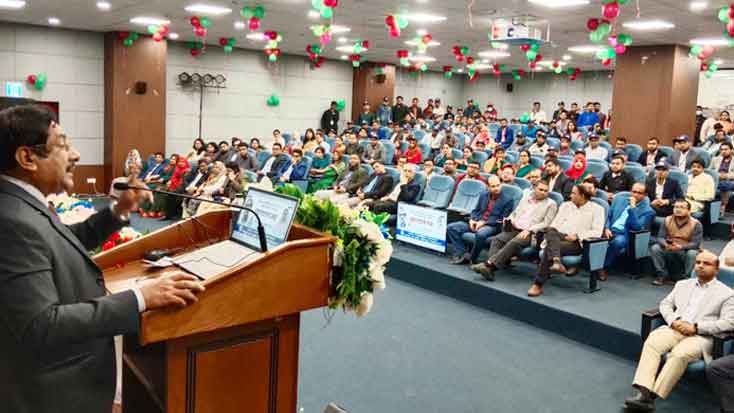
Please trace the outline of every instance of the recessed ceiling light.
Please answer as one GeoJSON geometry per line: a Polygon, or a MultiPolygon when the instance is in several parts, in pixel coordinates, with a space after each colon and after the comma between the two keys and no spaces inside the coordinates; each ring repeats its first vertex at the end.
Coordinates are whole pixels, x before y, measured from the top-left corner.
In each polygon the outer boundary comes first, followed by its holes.
{"type": "Polygon", "coordinates": [[[478,53],[478,56],[488,58],[495,58],[493,59],[510,57],[512,55],[508,52],[506,52],[498,50],[491,50],[487,51],[483,51],[478,53]]]}
{"type": "Polygon", "coordinates": [[[339,43],[345,43],[349,40],[345,37],[339,37],[338,40],[339,43]]]}
{"type": "Polygon", "coordinates": [[[256,32],[254,33],[250,33],[246,35],[246,38],[250,40],[259,41],[263,41],[267,39],[267,38],[264,33],[256,32]]]}
{"type": "Polygon", "coordinates": [[[568,51],[575,53],[590,54],[595,53],[600,50],[602,50],[603,49],[599,46],[591,45],[583,45],[581,46],[576,46],[570,47],[569,46],[568,51]]]}
{"type": "Polygon", "coordinates": [[[482,63],[486,64],[490,62],[489,59],[482,59],[481,62],[482,63]]]}
{"type": "Polygon", "coordinates": [[[564,54],[562,57],[562,58],[564,61],[568,61],[572,59],[572,56],[568,54],[564,54]]]}
{"type": "Polygon", "coordinates": [[[537,5],[552,8],[558,8],[578,6],[587,5],[591,2],[588,0],[529,0],[529,2],[537,5]]]}
{"type": "MultiPolygon", "coordinates": [[[[548,60],[543,60],[538,62],[537,61],[537,65],[552,67],[555,62],[556,61],[548,60]]],[[[567,64],[566,62],[560,61],[558,62],[557,62],[559,66],[563,66],[567,64]]]]}
{"type": "Polygon", "coordinates": [[[345,55],[343,55],[339,58],[341,58],[341,60],[348,60],[349,56],[345,55]]]}
{"type": "Polygon", "coordinates": [[[135,17],[130,20],[131,23],[142,25],[170,25],[170,20],[163,19],[151,17],[135,17]]]}
{"type": "Polygon", "coordinates": [[[334,34],[342,33],[346,33],[351,31],[351,28],[345,26],[337,25],[331,25],[331,33],[334,34]]]}
{"type": "Polygon", "coordinates": [[[490,43],[493,49],[506,50],[510,47],[509,46],[507,43],[496,42],[492,42],[490,43]]]}
{"type": "Polygon", "coordinates": [[[441,16],[423,13],[417,13],[415,14],[409,14],[404,16],[407,20],[420,23],[436,23],[444,21],[447,19],[445,16],[441,16]]]}
{"type": "Polygon", "coordinates": [[[55,17],[49,17],[48,20],[48,24],[53,25],[57,25],[61,24],[61,20],[55,17]]]}
{"type": "Polygon", "coordinates": [[[708,6],[708,2],[706,1],[692,1],[689,5],[690,10],[693,11],[700,11],[705,10],[708,6]]]}
{"type": "Polygon", "coordinates": [[[477,70],[483,70],[492,68],[492,66],[488,64],[479,64],[474,66],[474,68],[477,70]]]}
{"type": "Polygon", "coordinates": [[[111,3],[110,3],[106,1],[98,1],[96,4],[97,8],[104,11],[107,11],[111,9],[111,3]]]}
{"type": "Polygon", "coordinates": [[[429,32],[425,29],[419,29],[415,31],[418,36],[423,36],[427,34],[429,32]]]}
{"type": "Polygon", "coordinates": [[[307,14],[308,17],[312,19],[316,19],[320,17],[320,13],[318,11],[311,9],[307,14]]]}
{"type": "Polygon", "coordinates": [[[15,9],[20,9],[26,6],[26,1],[22,0],[0,0],[0,8],[15,9]]]}
{"type": "Polygon", "coordinates": [[[235,29],[239,30],[243,30],[246,28],[246,24],[242,21],[236,21],[234,24],[235,29]]]}
{"type": "Polygon", "coordinates": [[[721,46],[725,46],[729,45],[729,41],[723,38],[698,38],[692,39],[690,41],[691,44],[702,45],[721,46]]]}
{"type": "Polygon", "coordinates": [[[231,8],[224,7],[212,5],[202,4],[193,4],[185,7],[185,11],[191,13],[209,15],[221,15],[228,14],[232,12],[231,8]]]}
{"type": "Polygon", "coordinates": [[[675,26],[674,24],[666,21],[660,20],[649,20],[645,21],[641,20],[631,21],[623,23],[623,26],[629,29],[636,30],[646,31],[653,30],[664,30],[674,28],[675,26]]]}
{"type": "Polygon", "coordinates": [[[171,32],[171,33],[168,34],[168,38],[172,40],[177,40],[179,37],[180,36],[176,33],[171,32]]]}
{"type": "Polygon", "coordinates": [[[436,58],[429,56],[425,55],[421,55],[419,56],[413,56],[409,58],[410,61],[423,63],[436,61],[436,58]]]}
{"type": "MultiPolygon", "coordinates": [[[[418,44],[416,40],[410,40],[403,42],[407,45],[412,46],[417,46],[418,44]]],[[[432,40],[428,43],[429,48],[430,47],[435,47],[440,45],[440,42],[439,42],[432,40]]]]}
{"type": "Polygon", "coordinates": [[[459,73],[463,73],[464,70],[460,68],[461,69],[457,69],[458,74],[459,73]]]}
{"type": "Polygon", "coordinates": [[[720,65],[724,63],[724,60],[722,59],[715,59],[714,62],[716,65],[720,65]]]}

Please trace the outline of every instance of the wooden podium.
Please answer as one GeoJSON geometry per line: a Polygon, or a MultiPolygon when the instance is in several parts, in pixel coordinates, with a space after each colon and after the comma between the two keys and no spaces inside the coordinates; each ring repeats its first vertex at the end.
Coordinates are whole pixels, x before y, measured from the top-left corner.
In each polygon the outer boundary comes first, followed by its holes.
{"type": "MultiPolygon", "coordinates": [[[[143,312],[139,337],[125,337],[123,361],[123,412],[130,413],[165,412],[172,413],[294,413],[297,407],[297,392],[300,312],[326,306],[330,290],[331,260],[335,238],[294,224],[287,242],[252,261],[244,263],[204,283],[207,290],[198,295],[199,301],[190,307],[143,312]]],[[[148,250],[182,248],[181,253],[229,238],[232,215],[231,211],[215,211],[167,227],[93,257],[104,273],[108,291],[115,292],[129,288],[143,276],[153,277],[171,269],[149,271],[140,260],[148,250]]]]}

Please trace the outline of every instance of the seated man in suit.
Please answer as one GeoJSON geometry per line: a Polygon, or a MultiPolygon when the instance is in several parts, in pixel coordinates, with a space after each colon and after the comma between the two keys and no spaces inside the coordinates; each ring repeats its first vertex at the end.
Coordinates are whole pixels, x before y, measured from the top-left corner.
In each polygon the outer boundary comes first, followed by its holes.
{"type": "MultiPolygon", "coordinates": [[[[171,276],[164,276],[138,284],[123,292],[107,294],[101,270],[89,256],[89,252],[102,244],[112,234],[129,224],[128,216],[147,193],[130,190],[121,192],[117,200],[79,224],[66,226],[50,208],[45,197],[64,191],[72,192],[74,185],[74,170],[80,156],[50,110],[39,106],[23,105],[0,111],[0,244],[4,250],[0,257],[0,368],[0,403],[2,411],[35,413],[68,412],[111,412],[115,390],[115,355],[114,336],[140,333],[140,312],[173,305],[184,306],[197,300],[195,294],[203,289],[194,276],[181,273],[171,276]]],[[[128,182],[136,186],[144,185],[138,178],[132,177],[128,182]]]]}
{"type": "Polygon", "coordinates": [[[416,171],[417,167],[412,164],[408,164],[403,169],[401,176],[401,180],[389,194],[379,199],[367,201],[363,204],[374,213],[381,213],[385,212],[391,214],[397,214],[398,203],[403,202],[410,204],[415,204],[421,189],[420,185],[415,180],[416,171]]]}
{"type": "Polygon", "coordinates": [[[582,240],[601,237],[604,229],[606,218],[603,208],[591,200],[591,194],[584,184],[573,186],[571,200],[563,203],[545,235],[545,239],[542,244],[544,251],[541,255],[541,260],[538,272],[532,285],[527,295],[534,298],[543,294],[543,285],[548,279],[551,272],[568,272],[561,262],[562,255],[579,255],[582,251],[582,240]]]}
{"type": "Polygon", "coordinates": [[[343,201],[347,205],[350,207],[355,207],[367,201],[377,200],[388,195],[393,190],[393,178],[387,172],[383,163],[377,161],[373,163],[374,171],[363,187],[358,188],[353,196],[343,201]],[[368,191],[365,189],[369,187],[368,191]]]}
{"type": "Polygon", "coordinates": [[[656,273],[656,279],[651,283],[660,286],[673,281],[671,274],[672,269],[667,265],[669,261],[674,261],[678,264],[683,264],[685,277],[689,276],[693,267],[694,258],[701,245],[703,234],[703,229],[701,223],[691,216],[691,210],[690,203],[684,199],[679,199],[674,203],[673,214],[665,219],[659,230],[656,241],[650,248],[650,254],[656,273]]]}
{"type": "Polygon", "coordinates": [[[688,172],[690,170],[691,164],[695,157],[695,155],[691,149],[691,143],[689,137],[686,135],[682,135],[673,139],[674,147],[675,149],[669,161],[672,167],[684,172],[688,172]]]}
{"type": "Polygon", "coordinates": [[[650,204],[658,217],[667,217],[673,213],[673,205],[677,199],[682,199],[684,195],[678,181],[674,179],[668,179],[669,167],[667,160],[661,159],[655,166],[655,176],[647,179],[646,185],[647,195],[651,202],[650,204]]]}
{"type": "Polygon", "coordinates": [[[655,211],[650,207],[650,203],[646,195],[645,186],[641,183],[636,183],[632,186],[631,195],[627,200],[620,198],[614,200],[609,210],[607,222],[608,227],[604,230],[604,236],[611,240],[606,254],[604,269],[599,271],[598,277],[600,281],[606,281],[608,277],[607,269],[611,267],[614,262],[622,253],[626,251],[629,240],[629,235],[631,231],[635,231],[648,230],[655,216],[655,211]]]}
{"type": "Polygon", "coordinates": [[[491,176],[488,182],[489,191],[482,194],[477,205],[471,213],[468,223],[463,221],[453,222],[447,226],[447,238],[454,251],[454,256],[451,260],[452,264],[460,265],[476,261],[488,238],[498,233],[501,229],[502,221],[511,213],[513,202],[509,195],[502,193],[502,186],[497,176],[491,176]],[[462,236],[466,231],[475,233],[476,238],[471,252],[467,252],[462,236]]]}
{"type": "Polygon", "coordinates": [[[609,165],[609,169],[602,178],[599,183],[599,188],[607,192],[608,196],[607,201],[611,203],[614,195],[618,192],[630,190],[634,181],[632,177],[624,170],[625,162],[625,158],[620,155],[615,155],[609,165]]]}
{"type": "Polygon", "coordinates": [[[721,216],[725,214],[727,205],[729,202],[730,194],[734,189],[734,158],[732,150],[732,144],[728,142],[725,142],[720,145],[719,156],[714,157],[711,163],[711,169],[719,173],[719,182],[718,189],[721,201],[721,216]]]}
{"type": "Polygon", "coordinates": [[[653,166],[657,164],[660,159],[665,156],[661,153],[659,149],[659,139],[656,137],[652,137],[648,139],[646,146],[646,150],[641,153],[637,160],[638,163],[644,167],[649,171],[653,166]]]}
{"type": "Polygon", "coordinates": [[[722,409],[721,412],[728,413],[734,412],[734,355],[730,355],[713,361],[709,363],[706,369],[706,376],[714,391],[719,398],[722,409]]]}
{"type": "Polygon", "coordinates": [[[480,175],[480,165],[478,161],[473,159],[468,162],[466,172],[459,175],[455,178],[455,182],[453,190],[453,194],[455,194],[462,180],[467,179],[473,179],[481,181],[487,185],[487,179],[480,175]]]}
{"type": "Polygon", "coordinates": [[[287,170],[283,173],[279,180],[281,183],[298,181],[301,180],[305,180],[307,177],[307,173],[308,165],[304,157],[302,149],[294,149],[292,153],[291,159],[292,159],[291,163],[287,170]]]}
{"type": "Polygon", "coordinates": [[[348,155],[348,165],[341,174],[337,177],[336,182],[332,189],[327,189],[316,191],[313,195],[320,199],[328,199],[336,203],[345,201],[356,194],[358,189],[362,188],[367,182],[369,178],[366,170],[361,167],[360,155],[356,154],[348,155]]]}
{"type": "Polygon", "coordinates": [[[692,161],[690,167],[690,172],[687,190],[685,198],[688,200],[691,206],[691,214],[696,213],[703,210],[706,202],[712,201],[715,197],[716,190],[716,186],[713,178],[704,171],[704,162],[698,158],[692,161]]]}
{"type": "Polygon", "coordinates": [[[678,282],[671,293],[660,302],[659,309],[667,325],[655,329],[645,341],[633,383],[636,393],[624,401],[627,407],[643,411],[653,411],[656,397],[666,399],[685,371],[689,363],[703,358],[706,362],[710,362],[713,343],[712,335],[734,330],[734,296],[732,290],[716,278],[719,270],[718,257],[709,251],[701,251],[695,258],[696,278],[688,278],[678,282]],[[659,373],[662,356],[667,353],[668,357],[659,373]]]}
{"type": "Polygon", "coordinates": [[[274,143],[272,146],[272,155],[264,164],[258,174],[259,180],[266,176],[274,183],[280,180],[284,173],[288,170],[291,165],[291,160],[289,155],[283,152],[283,146],[279,143],[274,143]]]}
{"type": "Polygon", "coordinates": [[[501,233],[492,239],[488,255],[489,257],[486,262],[473,265],[472,270],[479,273],[488,281],[494,281],[494,274],[496,270],[505,268],[513,257],[518,255],[522,250],[530,245],[532,237],[537,233],[543,231],[549,226],[556,214],[558,206],[549,196],[549,186],[546,181],[537,180],[530,192],[525,193],[517,207],[504,222],[501,233]]]}
{"type": "Polygon", "coordinates": [[[552,192],[556,192],[562,195],[565,201],[570,199],[572,189],[574,185],[573,181],[570,179],[563,173],[562,168],[558,160],[554,158],[550,158],[545,161],[544,173],[542,179],[548,182],[552,192]]]}

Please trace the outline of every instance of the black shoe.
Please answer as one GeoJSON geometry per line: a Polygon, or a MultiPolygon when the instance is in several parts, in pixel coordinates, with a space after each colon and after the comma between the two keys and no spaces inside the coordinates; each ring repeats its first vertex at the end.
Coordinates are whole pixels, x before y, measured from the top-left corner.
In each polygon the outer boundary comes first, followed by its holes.
{"type": "Polygon", "coordinates": [[[651,412],[655,411],[655,407],[654,400],[649,394],[647,395],[642,392],[637,390],[634,395],[625,399],[625,405],[629,408],[635,410],[633,411],[651,412]]]}
{"type": "Polygon", "coordinates": [[[652,285],[658,286],[662,286],[664,285],[668,282],[669,278],[663,276],[659,276],[661,277],[657,277],[653,282],[652,280],[652,285]]]}
{"type": "Polygon", "coordinates": [[[462,265],[468,263],[469,263],[469,259],[464,256],[457,256],[459,257],[454,257],[449,260],[450,264],[457,265],[462,265]]]}

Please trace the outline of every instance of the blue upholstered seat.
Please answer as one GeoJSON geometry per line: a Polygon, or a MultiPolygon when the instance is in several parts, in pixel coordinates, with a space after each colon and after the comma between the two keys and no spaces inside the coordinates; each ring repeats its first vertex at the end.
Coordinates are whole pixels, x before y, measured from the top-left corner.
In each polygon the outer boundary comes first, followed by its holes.
{"type": "Polygon", "coordinates": [[[448,208],[449,210],[461,213],[462,214],[469,214],[476,206],[482,193],[486,192],[486,186],[482,181],[471,179],[465,179],[460,182],[458,187],[448,208]]]}
{"type": "Polygon", "coordinates": [[[454,181],[451,177],[440,175],[433,175],[429,180],[425,187],[422,197],[418,204],[435,208],[446,208],[449,204],[451,198],[454,185],[454,181]]]}
{"type": "Polygon", "coordinates": [[[643,151],[640,145],[634,144],[626,144],[624,149],[627,156],[628,161],[632,161],[636,162],[639,158],[643,151]]]}

